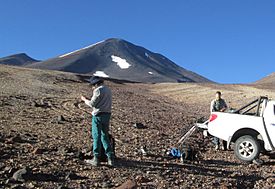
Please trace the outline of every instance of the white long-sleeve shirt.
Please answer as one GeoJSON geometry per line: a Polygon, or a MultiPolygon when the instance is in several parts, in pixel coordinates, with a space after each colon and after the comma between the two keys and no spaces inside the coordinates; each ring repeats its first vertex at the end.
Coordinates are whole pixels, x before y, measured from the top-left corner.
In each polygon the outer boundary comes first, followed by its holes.
{"type": "Polygon", "coordinates": [[[85,104],[93,108],[92,115],[96,116],[97,114],[102,113],[111,113],[112,101],[112,95],[111,90],[106,86],[102,85],[98,87],[93,91],[93,95],[91,99],[92,100],[85,100],[85,104]]]}

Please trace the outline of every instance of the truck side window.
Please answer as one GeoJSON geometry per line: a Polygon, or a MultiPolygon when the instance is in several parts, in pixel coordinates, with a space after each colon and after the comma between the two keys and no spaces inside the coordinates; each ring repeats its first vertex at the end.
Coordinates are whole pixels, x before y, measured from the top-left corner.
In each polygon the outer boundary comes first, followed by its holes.
{"type": "Polygon", "coordinates": [[[275,104],[273,107],[273,112],[275,116],[275,104]]]}

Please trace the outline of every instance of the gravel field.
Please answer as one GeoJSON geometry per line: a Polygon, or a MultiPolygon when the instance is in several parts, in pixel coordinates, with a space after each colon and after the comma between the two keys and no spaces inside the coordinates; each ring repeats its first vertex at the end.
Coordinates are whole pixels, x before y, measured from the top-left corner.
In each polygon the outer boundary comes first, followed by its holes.
{"type": "Polygon", "coordinates": [[[229,85],[188,83],[176,84],[132,84],[107,81],[106,83],[113,91],[113,110],[111,124],[111,133],[115,138],[117,162],[117,166],[113,168],[107,166],[104,161],[100,167],[92,167],[77,157],[80,150],[88,154],[91,149],[90,128],[91,120],[90,109],[80,102],[80,95],[91,96],[93,91],[88,84],[82,81],[82,77],[63,72],[26,69],[0,65],[0,188],[128,188],[261,188],[275,188],[275,154],[259,156],[264,161],[264,165],[244,164],[235,158],[233,150],[225,151],[215,151],[211,142],[211,138],[203,138],[202,133],[197,132],[187,140],[186,145],[190,145],[198,153],[195,160],[182,162],[167,156],[167,151],[172,147],[177,147],[176,143],[183,134],[188,131],[195,121],[201,117],[208,118],[210,101],[214,97],[215,91],[220,90],[230,107],[238,107],[261,95],[275,96],[274,88],[257,85],[229,85]],[[146,149],[147,155],[141,154],[141,147],[146,149]],[[137,124],[142,125],[144,128],[136,128],[137,124]]]}

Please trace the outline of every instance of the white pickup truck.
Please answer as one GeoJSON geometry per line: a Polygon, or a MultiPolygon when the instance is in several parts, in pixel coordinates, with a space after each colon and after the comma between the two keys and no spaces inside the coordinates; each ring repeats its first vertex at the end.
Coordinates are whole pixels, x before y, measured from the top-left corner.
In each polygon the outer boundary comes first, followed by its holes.
{"type": "Polygon", "coordinates": [[[203,132],[227,141],[227,148],[231,143],[235,143],[234,148],[234,152],[237,158],[245,162],[250,162],[253,160],[258,158],[260,152],[270,152],[275,150],[275,101],[270,100],[266,97],[260,97],[260,98],[240,108],[240,109],[229,112],[213,112],[211,115],[209,120],[203,124],[198,124],[197,126],[204,129],[207,132],[203,132]]]}

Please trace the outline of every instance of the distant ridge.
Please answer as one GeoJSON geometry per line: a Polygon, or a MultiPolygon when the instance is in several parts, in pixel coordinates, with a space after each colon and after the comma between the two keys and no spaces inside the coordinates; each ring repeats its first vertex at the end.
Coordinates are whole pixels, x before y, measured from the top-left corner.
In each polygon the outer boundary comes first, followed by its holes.
{"type": "Polygon", "coordinates": [[[275,72],[274,72],[269,75],[255,82],[255,84],[262,84],[271,85],[275,85],[275,72]]]}
{"type": "Polygon", "coordinates": [[[0,59],[0,64],[10,65],[17,66],[25,66],[32,63],[38,62],[38,60],[36,60],[30,57],[24,53],[18,53],[20,54],[16,54],[1,58],[0,59]]]}

